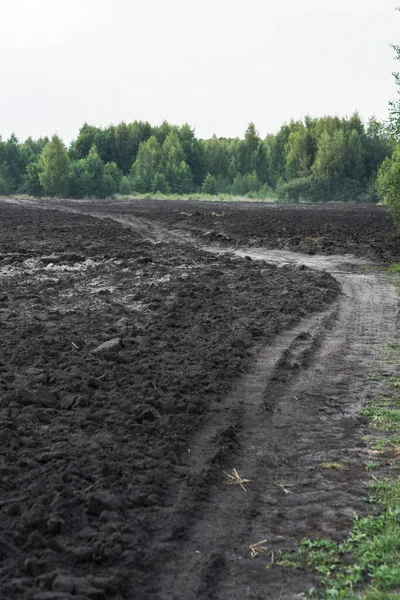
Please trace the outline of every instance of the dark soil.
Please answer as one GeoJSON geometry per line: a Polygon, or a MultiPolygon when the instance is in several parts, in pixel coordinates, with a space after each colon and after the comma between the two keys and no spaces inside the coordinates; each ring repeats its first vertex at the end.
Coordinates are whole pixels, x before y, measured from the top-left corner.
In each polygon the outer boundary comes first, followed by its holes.
{"type": "MultiPolygon", "coordinates": [[[[338,204],[296,205],[248,203],[222,203],[136,200],[127,202],[96,202],[96,211],[143,218],[158,221],[164,225],[190,232],[205,243],[212,243],[224,246],[245,246],[279,248],[316,254],[351,254],[390,262],[400,259],[400,237],[397,233],[386,207],[372,205],[338,204]]],[[[80,210],[89,210],[93,203],[79,203],[80,210]]]]}
{"type": "MultiPolygon", "coordinates": [[[[300,267],[283,267],[226,256],[215,256],[185,244],[154,244],[112,220],[0,203],[0,512],[0,598],[39,600],[153,599],[161,593],[156,580],[170,556],[176,556],[200,505],[207,502],[207,486],[192,474],[187,454],[193,439],[235,385],[239,376],[250,368],[258,350],[307,315],[325,308],[338,295],[339,285],[330,275],[300,267]],[[185,519],[171,519],[184,491],[185,519]]],[[[399,244],[384,210],[369,206],[362,214],[349,207],[324,211],[284,207],[240,207],[152,203],[145,201],[124,207],[127,211],[196,233],[223,243],[281,245],[316,251],[343,250],[388,258],[396,254],[399,244]]],[[[208,476],[211,482],[224,471],[228,450],[236,445],[235,432],[229,428],[218,438],[220,451],[208,476]]],[[[95,210],[99,212],[107,205],[98,203],[95,210]]]]}

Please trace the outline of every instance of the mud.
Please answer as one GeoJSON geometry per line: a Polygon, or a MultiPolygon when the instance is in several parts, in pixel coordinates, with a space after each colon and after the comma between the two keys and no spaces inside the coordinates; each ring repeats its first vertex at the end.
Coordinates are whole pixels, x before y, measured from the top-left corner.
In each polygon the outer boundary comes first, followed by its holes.
{"type": "MultiPolygon", "coordinates": [[[[183,226],[172,205],[155,210],[101,202],[52,204],[11,204],[0,201],[0,462],[0,597],[51,600],[75,598],[162,600],[295,598],[317,582],[312,575],[265,568],[279,550],[290,549],[305,535],[328,535],[341,540],[351,523],[354,513],[363,514],[372,507],[360,502],[366,477],[363,463],[370,454],[363,441],[366,426],[357,414],[366,394],[366,375],[372,371],[390,375],[394,367],[382,363],[381,347],[393,337],[398,304],[389,276],[362,260],[267,250],[257,246],[239,251],[257,220],[240,208],[230,218],[239,233],[236,240],[230,224],[231,246],[221,237],[224,254],[198,249],[200,237],[209,245],[210,236],[193,224],[183,226]],[[249,481],[244,487],[227,485],[226,474],[235,469],[249,481]],[[248,546],[265,539],[266,552],[253,559],[248,546]],[[346,463],[344,472],[321,468],[328,460],[346,463]]],[[[348,229],[359,227],[358,254],[362,255],[362,213],[348,229]]],[[[375,233],[385,239],[387,222],[375,219],[375,233]]],[[[385,256],[395,256],[394,245],[384,249],[385,256]]]]}

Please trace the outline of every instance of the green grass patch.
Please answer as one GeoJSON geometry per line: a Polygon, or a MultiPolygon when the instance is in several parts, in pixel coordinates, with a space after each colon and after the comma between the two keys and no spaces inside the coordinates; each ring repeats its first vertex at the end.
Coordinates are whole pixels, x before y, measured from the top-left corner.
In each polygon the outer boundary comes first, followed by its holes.
{"type": "Polygon", "coordinates": [[[140,199],[153,200],[166,200],[189,201],[216,202],[246,202],[269,203],[273,203],[277,201],[277,198],[272,195],[268,197],[257,197],[257,195],[238,196],[230,194],[224,193],[216,195],[211,195],[202,193],[180,194],[175,194],[147,193],[140,195],[137,194],[123,195],[118,194],[114,197],[118,200],[136,200],[140,199]]]}
{"type": "Polygon", "coordinates": [[[389,273],[400,274],[400,264],[396,263],[394,263],[387,268],[389,269],[387,269],[389,273]]]}
{"type": "Polygon", "coordinates": [[[311,589],[308,593],[308,598],[319,598],[329,600],[338,598],[345,599],[369,599],[373,600],[395,598],[400,599],[400,478],[374,482],[370,490],[374,493],[373,500],[381,505],[383,513],[362,518],[356,518],[353,527],[346,541],[340,544],[327,539],[303,540],[297,552],[293,554],[281,554],[276,561],[280,566],[314,570],[321,576],[322,590],[311,589]]]}

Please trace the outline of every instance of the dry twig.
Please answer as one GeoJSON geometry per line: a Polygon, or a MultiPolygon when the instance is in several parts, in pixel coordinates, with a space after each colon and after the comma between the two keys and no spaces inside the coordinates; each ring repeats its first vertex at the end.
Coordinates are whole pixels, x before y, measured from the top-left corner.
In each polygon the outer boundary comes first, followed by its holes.
{"type": "Polygon", "coordinates": [[[282,489],[282,490],[286,495],[294,493],[292,491],[287,488],[293,487],[292,484],[277,483],[277,486],[282,489]]]}
{"type": "Polygon", "coordinates": [[[268,541],[265,539],[253,544],[250,544],[249,548],[251,553],[251,557],[254,558],[260,553],[269,551],[268,550],[268,549],[264,544],[268,541]]]}
{"type": "Polygon", "coordinates": [[[239,475],[236,469],[233,469],[232,474],[224,472],[227,478],[227,484],[230,485],[240,485],[244,492],[248,492],[247,491],[243,484],[251,482],[251,480],[243,478],[239,475]]]}

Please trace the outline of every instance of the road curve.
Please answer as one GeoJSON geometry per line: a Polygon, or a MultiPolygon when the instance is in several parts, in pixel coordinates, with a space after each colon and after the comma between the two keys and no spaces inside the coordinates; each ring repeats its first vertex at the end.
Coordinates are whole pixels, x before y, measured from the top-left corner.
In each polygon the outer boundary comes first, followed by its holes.
{"type": "MultiPolygon", "coordinates": [[[[366,267],[364,261],[344,256],[309,256],[284,251],[244,249],[235,253],[278,264],[301,264],[330,272],[340,281],[343,292],[339,300],[327,312],[310,317],[261,350],[250,373],[236,382],[234,390],[214,413],[209,423],[193,440],[189,456],[192,466],[193,477],[202,482],[207,500],[195,503],[197,515],[182,541],[179,554],[173,556],[160,575],[157,598],[173,600],[252,598],[296,598],[313,584],[313,579],[275,569],[265,570],[265,564],[273,562],[276,551],[291,549],[304,536],[329,536],[339,540],[345,535],[355,514],[365,510],[358,498],[366,493],[363,483],[367,477],[363,464],[370,458],[370,452],[363,440],[366,425],[359,416],[359,409],[367,393],[366,382],[369,373],[392,374],[392,367],[384,362],[383,347],[393,340],[398,307],[396,295],[390,276],[376,268],[366,267]],[[224,472],[215,477],[215,466],[222,453],[224,464],[248,480],[245,493],[239,486],[227,486],[224,472]],[[263,540],[264,551],[252,559],[249,546],[263,540]],[[324,468],[328,462],[345,464],[345,471],[324,468]]],[[[188,508],[182,499],[171,516],[178,528],[187,522],[188,508]]],[[[186,489],[182,490],[181,498],[191,498],[186,489]]]]}

